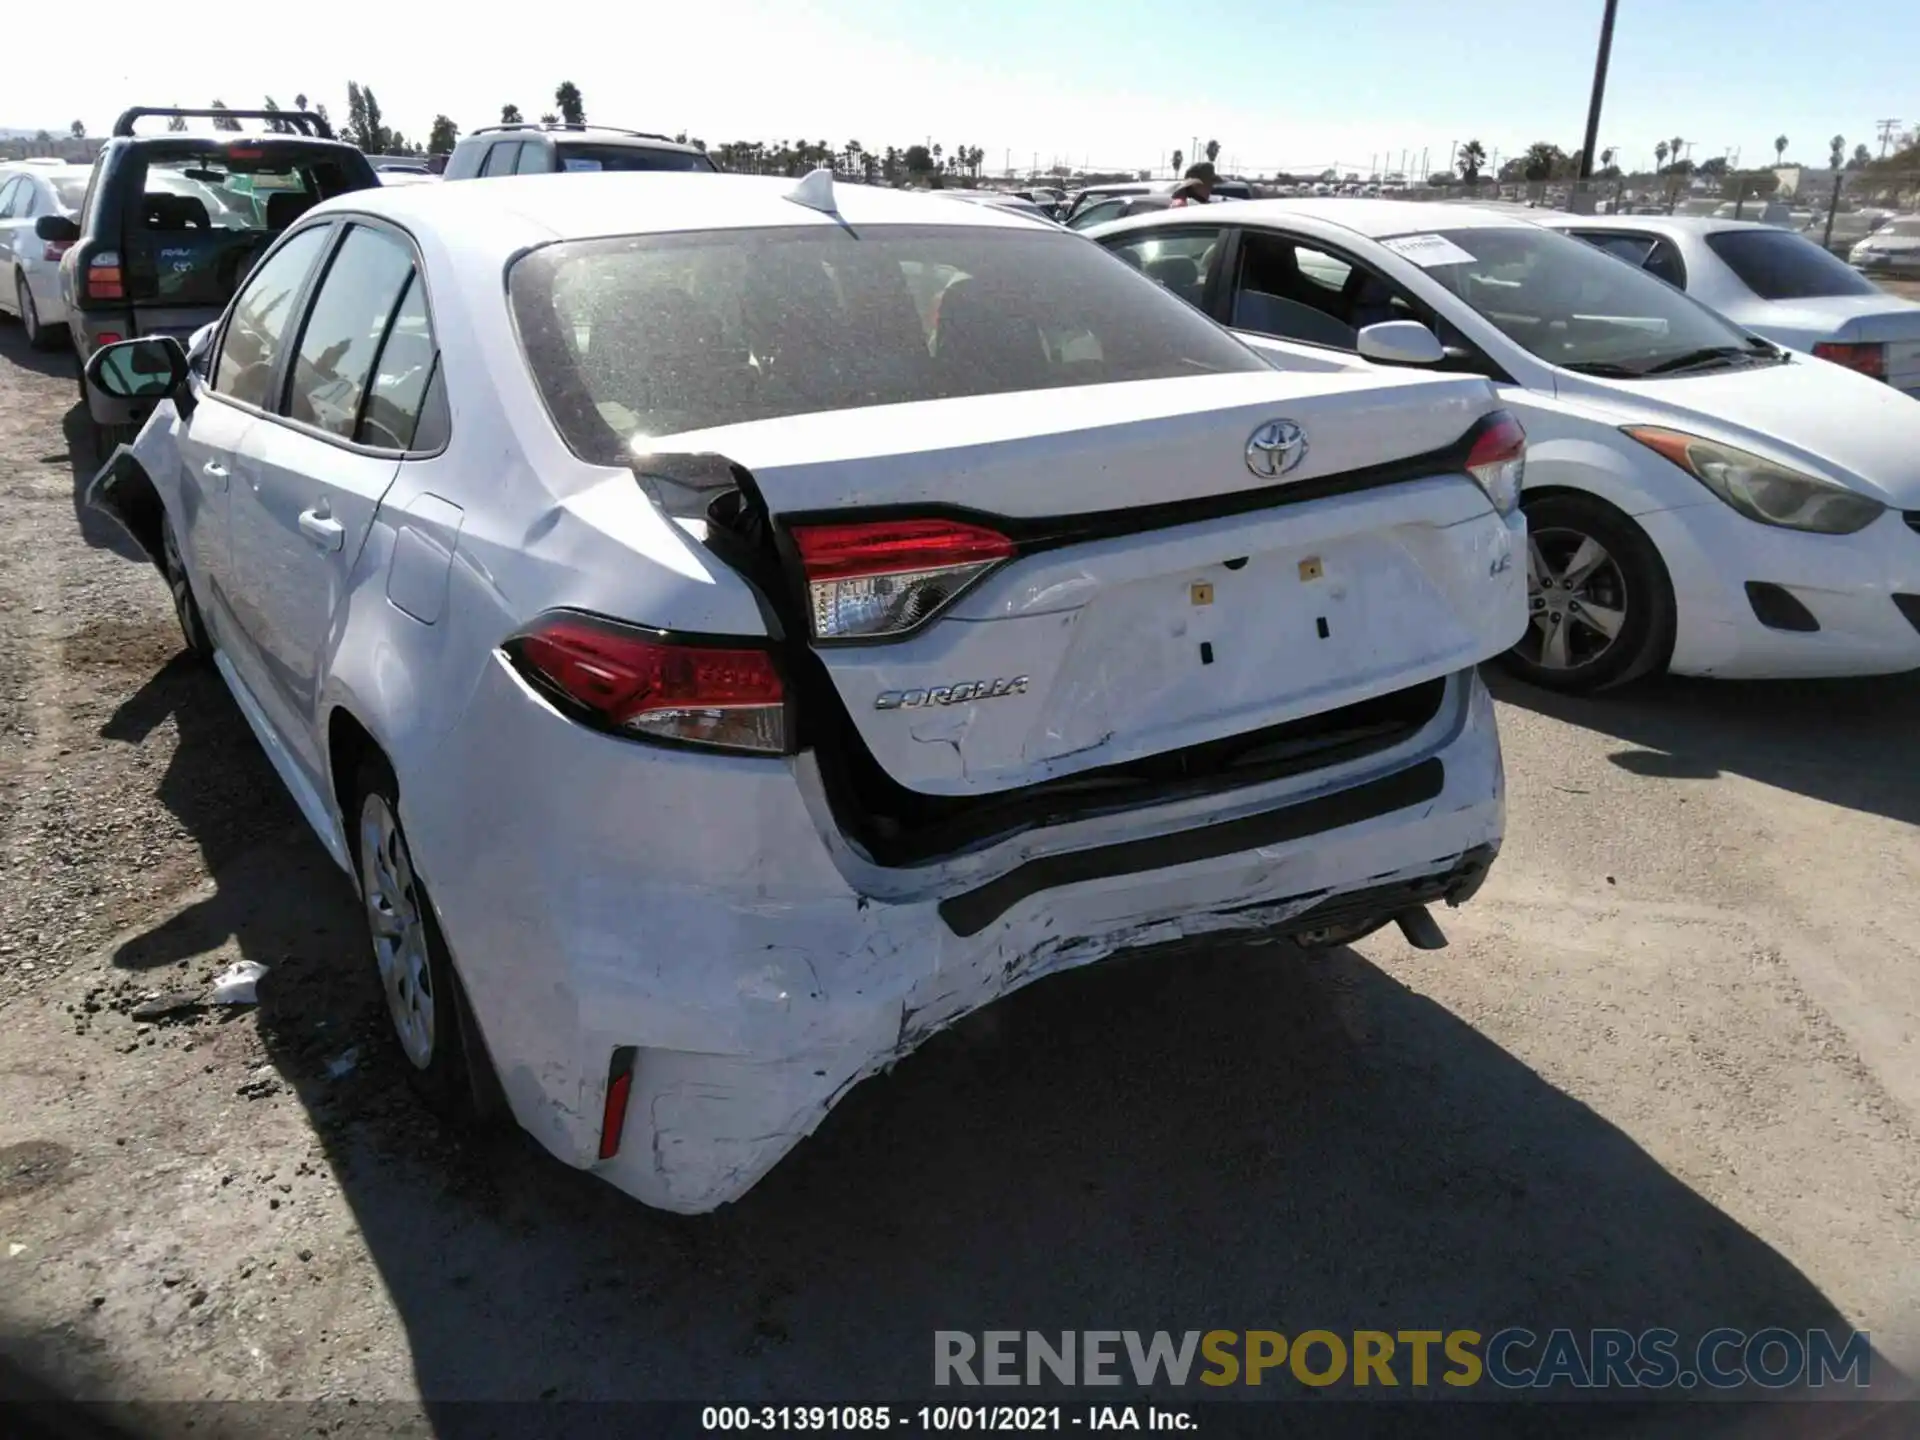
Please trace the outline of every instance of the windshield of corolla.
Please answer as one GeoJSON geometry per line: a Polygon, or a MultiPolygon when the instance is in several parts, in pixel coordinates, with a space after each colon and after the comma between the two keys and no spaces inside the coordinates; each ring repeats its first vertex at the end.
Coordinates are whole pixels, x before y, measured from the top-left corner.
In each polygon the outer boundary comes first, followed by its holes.
{"type": "Polygon", "coordinates": [[[1746,335],[1662,281],[1582,240],[1534,227],[1487,227],[1385,239],[1380,243],[1407,257],[1519,345],[1548,364],[1613,374],[1640,375],[1713,349],[1750,349],[1746,335]]]}
{"type": "Polygon", "coordinates": [[[533,373],[568,444],[585,458],[621,464],[636,440],[787,415],[1087,384],[1266,369],[1261,359],[1193,309],[1104,251],[1066,233],[943,225],[847,228],[814,226],[563,242],[533,252],[515,264],[508,277],[512,306],[533,373]]]}

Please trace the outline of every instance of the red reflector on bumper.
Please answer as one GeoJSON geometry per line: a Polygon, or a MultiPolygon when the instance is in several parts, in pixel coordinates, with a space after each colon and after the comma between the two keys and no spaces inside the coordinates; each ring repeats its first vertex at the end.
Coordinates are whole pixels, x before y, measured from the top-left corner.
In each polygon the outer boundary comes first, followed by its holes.
{"type": "Polygon", "coordinates": [[[633,1076],[633,1064],[637,1052],[635,1047],[619,1047],[614,1051],[610,1064],[598,1154],[600,1160],[611,1159],[619,1152],[633,1076]]]}

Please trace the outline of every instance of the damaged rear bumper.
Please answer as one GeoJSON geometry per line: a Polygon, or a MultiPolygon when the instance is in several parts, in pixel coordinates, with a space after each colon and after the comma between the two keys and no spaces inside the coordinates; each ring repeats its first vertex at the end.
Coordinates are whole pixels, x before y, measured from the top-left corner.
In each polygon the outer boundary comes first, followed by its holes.
{"type": "Polygon", "coordinates": [[[435,764],[401,794],[403,817],[513,1112],[551,1152],[656,1207],[699,1213],[739,1197],[816,1125],[853,1084],[902,1058],[932,1033],[1032,980],[1125,950],[1212,934],[1278,936],[1473,893],[1498,850],[1505,820],[1501,759],[1490,699],[1471,671],[1451,678],[1440,714],[1403,747],[1330,771],[1023,837],[1024,854],[992,849],[880,886],[820,822],[826,810],[808,763],[698,756],[634,745],[568,725],[503,665],[493,667],[435,764]],[[611,1158],[600,1158],[610,1060],[634,1052],[623,1126],[611,1158]],[[488,775],[485,789],[432,778],[488,775]]]}

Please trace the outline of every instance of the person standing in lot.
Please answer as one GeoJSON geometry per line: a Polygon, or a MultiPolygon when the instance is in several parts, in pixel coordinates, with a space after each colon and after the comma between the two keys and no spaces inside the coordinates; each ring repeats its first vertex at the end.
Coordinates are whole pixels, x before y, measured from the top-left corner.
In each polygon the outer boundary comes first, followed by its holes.
{"type": "Polygon", "coordinates": [[[1194,203],[1207,203],[1211,200],[1213,186],[1218,177],[1212,162],[1202,161],[1193,164],[1186,169],[1182,183],[1172,192],[1171,207],[1179,207],[1194,203]]]}

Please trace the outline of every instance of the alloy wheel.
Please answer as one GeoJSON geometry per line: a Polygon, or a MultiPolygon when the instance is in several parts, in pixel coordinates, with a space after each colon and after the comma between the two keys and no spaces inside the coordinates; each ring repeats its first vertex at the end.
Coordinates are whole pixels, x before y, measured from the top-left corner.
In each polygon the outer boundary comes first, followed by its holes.
{"type": "Polygon", "coordinates": [[[434,1060],[436,1004],[425,923],[419,891],[404,836],[386,796],[376,793],[367,795],[361,811],[359,849],[363,893],[377,966],[393,1026],[403,1052],[416,1069],[426,1071],[434,1060]]]}
{"type": "Polygon", "coordinates": [[[1530,533],[1528,548],[1528,592],[1530,627],[1517,648],[1523,657],[1544,669],[1566,671],[1590,666],[1608,654],[1621,635],[1628,615],[1627,589],[1618,561],[1597,538],[1568,528],[1544,528],[1530,533]]]}

